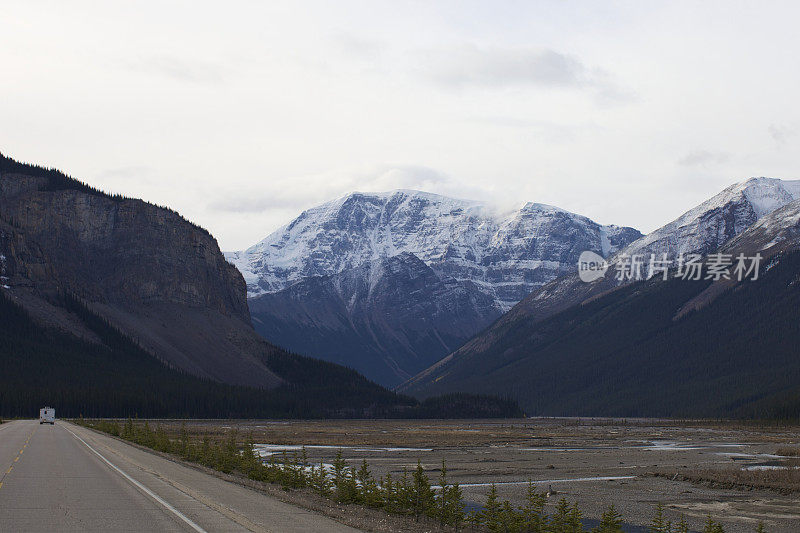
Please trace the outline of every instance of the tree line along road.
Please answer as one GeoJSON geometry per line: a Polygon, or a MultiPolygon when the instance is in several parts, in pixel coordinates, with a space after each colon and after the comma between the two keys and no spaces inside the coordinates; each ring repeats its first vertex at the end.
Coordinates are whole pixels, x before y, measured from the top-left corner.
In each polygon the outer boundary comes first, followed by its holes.
{"type": "Polygon", "coordinates": [[[28,532],[79,531],[189,531],[202,532],[233,531],[281,532],[304,531],[348,532],[358,531],[329,518],[274,499],[267,495],[182,465],[107,436],[60,420],[54,426],[38,424],[38,420],[17,420],[0,425],[0,531],[28,532]]]}

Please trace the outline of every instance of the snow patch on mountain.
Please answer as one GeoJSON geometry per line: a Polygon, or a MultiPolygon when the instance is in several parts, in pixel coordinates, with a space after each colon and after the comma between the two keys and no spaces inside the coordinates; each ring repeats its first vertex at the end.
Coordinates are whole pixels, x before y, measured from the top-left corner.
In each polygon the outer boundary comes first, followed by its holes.
{"type": "Polygon", "coordinates": [[[630,244],[620,253],[648,256],[653,253],[659,256],[664,253],[673,258],[681,253],[697,253],[704,254],[712,252],[750,227],[764,216],[800,197],[800,180],[785,180],[762,177],[757,177],[730,186],[711,198],[685,213],[675,220],[630,244]]]}
{"type": "Polygon", "coordinates": [[[384,193],[354,193],[310,209],[247,250],[225,254],[227,258],[240,269],[247,283],[249,297],[276,292],[309,277],[336,274],[381,258],[393,257],[405,253],[413,254],[439,274],[456,280],[474,282],[495,300],[499,308],[506,310],[537,287],[573,269],[581,250],[592,250],[607,257],[642,235],[632,228],[600,225],[585,217],[546,204],[528,203],[519,209],[501,212],[486,203],[451,198],[413,190],[398,190],[384,193]]]}
{"type": "Polygon", "coordinates": [[[761,251],[769,249],[788,240],[795,240],[800,234],[800,199],[791,202],[765,215],[744,232],[726,244],[725,249],[730,250],[742,248],[755,249],[761,251]]]}

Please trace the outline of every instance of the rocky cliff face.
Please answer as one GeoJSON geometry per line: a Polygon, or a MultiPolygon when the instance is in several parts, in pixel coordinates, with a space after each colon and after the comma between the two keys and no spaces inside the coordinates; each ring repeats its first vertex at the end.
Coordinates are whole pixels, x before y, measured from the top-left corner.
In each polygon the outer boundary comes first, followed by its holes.
{"type": "Polygon", "coordinates": [[[2,174],[0,178],[0,203],[3,219],[12,222],[16,238],[7,240],[4,247],[9,275],[33,282],[41,290],[67,290],[92,300],[143,304],[165,302],[208,308],[249,323],[249,314],[244,296],[245,284],[239,272],[224,259],[214,238],[204,230],[191,224],[175,213],[136,199],[112,199],[75,190],[47,191],[42,180],[14,174],[2,174]]]}
{"type": "Polygon", "coordinates": [[[56,172],[18,164],[0,155],[0,263],[3,289],[43,321],[81,335],[80,327],[58,305],[58,295],[67,292],[78,296],[113,324],[167,363],[198,375],[229,382],[263,386],[276,385],[279,381],[255,356],[259,340],[253,335],[246,301],[244,280],[235,267],[224,259],[213,236],[173,212],[139,200],[108,196],[56,172]]]}

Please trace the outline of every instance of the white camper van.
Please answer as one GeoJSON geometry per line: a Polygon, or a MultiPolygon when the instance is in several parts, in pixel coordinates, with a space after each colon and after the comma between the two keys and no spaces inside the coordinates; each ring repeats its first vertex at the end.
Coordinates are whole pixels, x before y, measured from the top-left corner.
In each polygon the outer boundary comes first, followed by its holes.
{"type": "Polygon", "coordinates": [[[40,413],[39,420],[40,424],[48,423],[54,426],[55,416],[55,409],[50,407],[45,407],[40,409],[40,413]]]}

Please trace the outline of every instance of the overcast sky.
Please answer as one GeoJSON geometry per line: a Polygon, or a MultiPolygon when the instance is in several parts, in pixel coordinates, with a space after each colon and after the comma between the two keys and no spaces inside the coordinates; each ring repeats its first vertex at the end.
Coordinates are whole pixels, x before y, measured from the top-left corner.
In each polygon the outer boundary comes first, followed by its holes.
{"type": "Polygon", "coordinates": [[[753,176],[800,178],[800,42],[798,2],[498,2],[370,1],[286,2],[38,2],[27,0],[0,3],[0,151],[16,159],[53,166],[95,186],[169,206],[213,232],[224,251],[248,247],[297,215],[301,210],[350,192],[413,188],[469,199],[488,199],[505,205],[530,201],[553,204],[605,223],[632,225],[647,233],[733,182],[753,176]]]}

